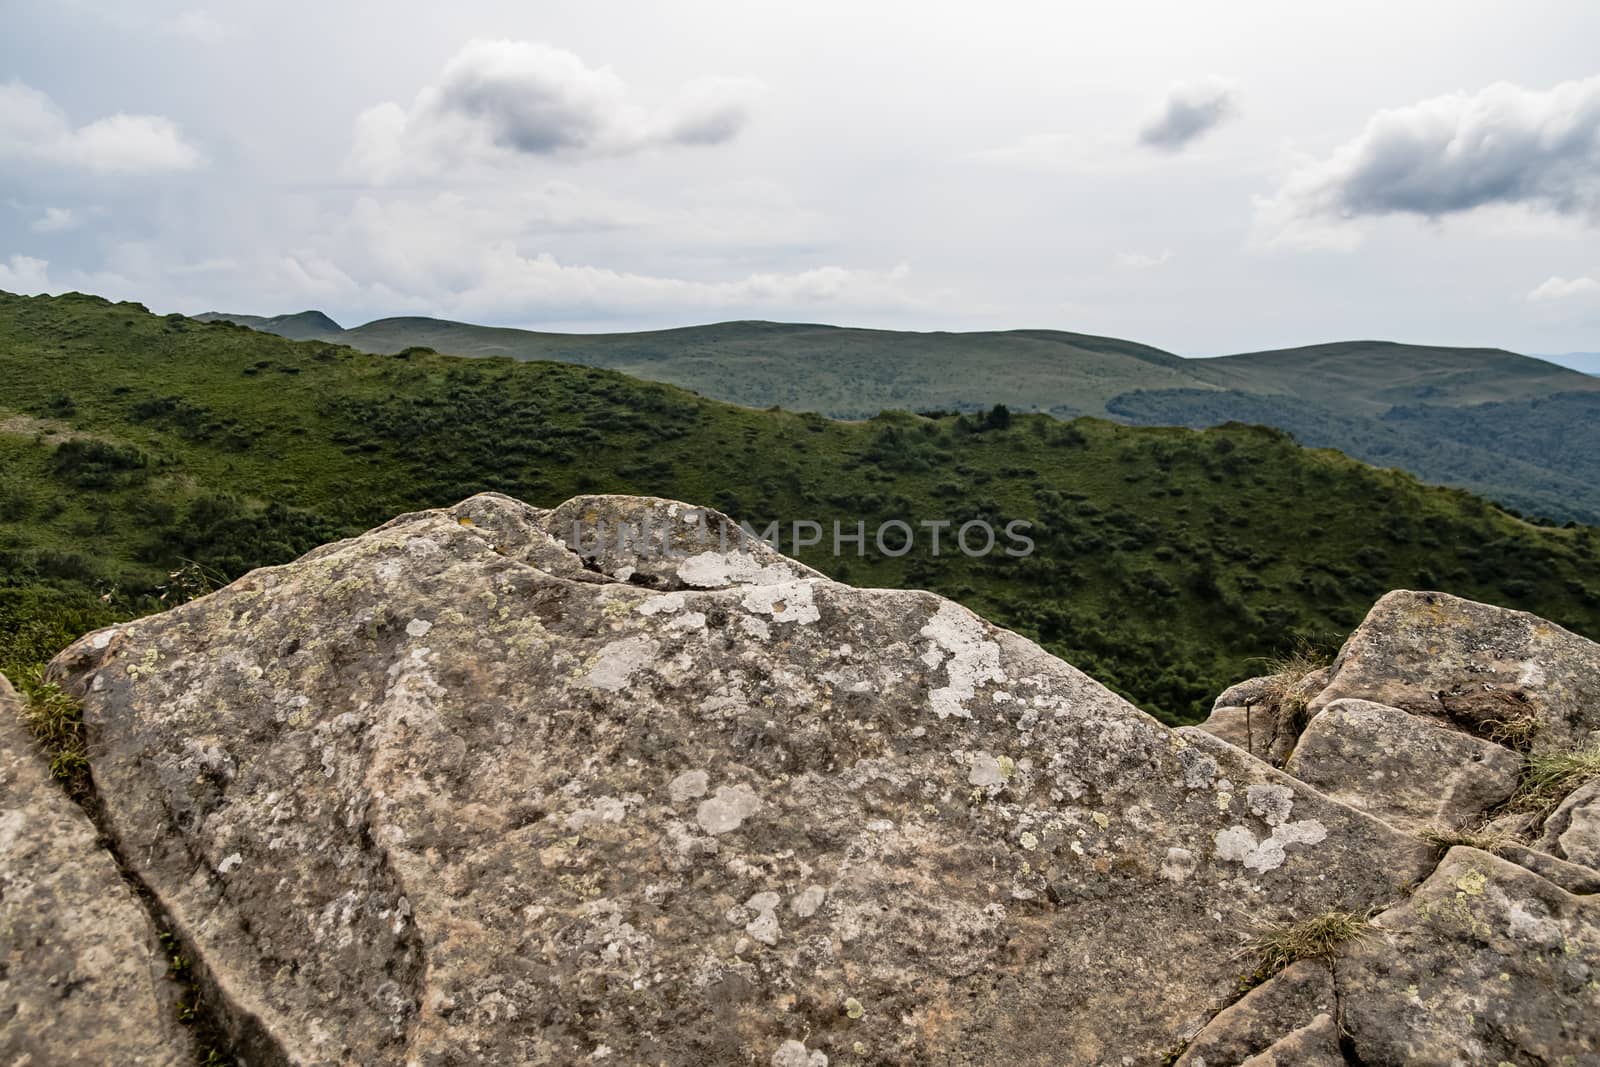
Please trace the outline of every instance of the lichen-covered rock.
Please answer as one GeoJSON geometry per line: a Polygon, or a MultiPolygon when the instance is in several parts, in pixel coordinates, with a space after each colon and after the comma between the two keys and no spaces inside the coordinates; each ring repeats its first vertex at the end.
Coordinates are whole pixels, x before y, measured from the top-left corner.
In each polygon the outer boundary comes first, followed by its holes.
{"type": "Polygon", "coordinates": [[[1521,867],[1474,849],[1455,847],[1411,898],[1374,919],[1378,935],[1356,941],[1335,965],[1344,1027],[1357,1062],[1372,1064],[1438,1065],[1519,1063],[1592,1064],[1600,1058],[1600,900],[1571,895],[1521,867]]]}
{"type": "Polygon", "coordinates": [[[446,511],[416,513],[282,567],[256,571],[211,597],[80,640],[52,668],[82,696],[106,827],[197,952],[243,1059],[298,1064],[1047,1064],[1149,1064],[1199,1031],[1239,980],[1239,950],[1259,924],[1387,905],[1431,867],[1431,849],[1197,730],[1170,731],[1036,646],[928,593],[850,589],[756,545],[704,547],[690,527],[724,518],[669,501],[587,498],[550,513],[488,495],[446,511]],[[591,517],[673,531],[586,553],[582,520],[591,517]]]}
{"type": "Polygon", "coordinates": [[[1537,847],[1563,860],[1600,871],[1600,780],[1593,780],[1574,791],[1546,818],[1537,847]]]}
{"type": "Polygon", "coordinates": [[[1338,1026],[1331,1015],[1321,1014],[1305,1025],[1289,1033],[1262,1052],[1242,1062],[1238,1067],[1348,1067],[1349,1062],[1342,1053],[1338,1026]]]}
{"type": "Polygon", "coordinates": [[[22,726],[18,698],[0,676],[0,1064],[30,1067],[64,1064],[109,1064],[171,1067],[194,1063],[194,1052],[176,1018],[177,987],[165,977],[166,962],[149,919],[120,876],[109,854],[98,847],[93,824],[49,775],[45,761],[22,726]]]}
{"type": "Polygon", "coordinates": [[[1173,1067],[1234,1067],[1277,1044],[1287,1031],[1293,1031],[1337,1012],[1337,1001],[1330,967],[1322,961],[1304,960],[1290,965],[1269,981],[1250,990],[1238,1001],[1217,1014],[1200,1034],[1190,1042],[1173,1067]]]}
{"type": "Polygon", "coordinates": [[[1531,614],[1479,603],[1436,592],[1395,591],[1380,599],[1341,650],[1325,688],[1309,702],[1312,716],[1337,699],[1360,698],[1444,721],[1483,738],[1527,738],[1535,751],[1581,744],[1600,726],[1600,646],[1531,614]]]}
{"type": "Polygon", "coordinates": [[[1365,700],[1345,699],[1328,703],[1302,733],[1284,770],[1324,793],[1415,834],[1430,829],[1478,826],[1513,794],[1520,780],[1522,761],[1512,750],[1404,711],[1365,700]]]}

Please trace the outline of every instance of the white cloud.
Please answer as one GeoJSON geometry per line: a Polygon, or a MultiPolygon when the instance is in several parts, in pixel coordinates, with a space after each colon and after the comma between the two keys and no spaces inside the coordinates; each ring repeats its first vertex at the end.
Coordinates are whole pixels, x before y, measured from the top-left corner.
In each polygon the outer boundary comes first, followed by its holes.
{"type": "Polygon", "coordinates": [[[1169,248],[1153,254],[1131,251],[1119,253],[1117,257],[1117,263],[1121,268],[1138,270],[1155,268],[1164,265],[1172,260],[1175,256],[1174,251],[1169,248]]]}
{"type": "Polygon", "coordinates": [[[0,290],[23,295],[35,295],[49,291],[48,261],[13,253],[7,261],[0,261],[0,290]]]}
{"type": "Polygon", "coordinates": [[[31,224],[31,230],[38,233],[62,232],[74,229],[82,224],[82,220],[72,209],[53,207],[47,207],[42,215],[31,224]]]}
{"type": "Polygon", "coordinates": [[[314,301],[463,317],[533,320],[537,318],[746,311],[774,313],[801,308],[872,309],[920,306],[906,265],[873,271],[829,265],[799,270],[743,271],[732,277],[687,278],[571,262],[544,251],[536,231],[520,235],[493,206],[451,194],[413,200],[362,196],[342,219],[331,219],[323,233],[273,262],[269,284],[314,301]]]}
{"type": "Polygon", "coordinates": [[[207,10],[195,8],[187,10],[181,13],[168,24],[168,31],[175,35],[199,43],[211,45],[218,44],[228,39],[232,34],[228,26],[207,10]]]}
{"type": "MultiPolygon", "coordinates": [[[[1374,114],[1361,134],[1321,160],[1309,160],[1294,169],[1274,198],[1260,202],[1261,217],[1269,226],[1296,239],[1326,231],[1353,220],[1396,214],[1432,218],[1505,206],[1600,220],[1600,75],[1539,92],[1500,82],[1475,93],[1455,93],[1374,114]]],[[[1358,231],[1338,244],[1360,239],[1358,231]]]]}
{"type": "Polygon", "coordinates": [[[437,81],[420,90],[409,108],[390,100],[360,114],[347,168],[355,176],[378,182],[409,174],[435,175],[473,164],[493,165],[528,157],[596,157],[625,155],[655,147],[715,145],[733,139],[744,127],[757,83],[732,79],[708,79],[687,85],[674,101],[653,109],[634,104],[622,79],[608,67],[593,68],[571,52],[532,42],[477,40],[469,43],[445,65],[437,81]]]}
{"type": "Polygon", "coordinates": [[[1147,147],[1172,152],[1181,150],[1234,115],[1236,111],[1234,92],[1228,83],[1217,77],[1201,81],[1173,86],[1158,108],[1140,129],[1138,141],[1147,147]]]}
{"type": "Polygon", "coordinates": [[[45,94],[16,81],[0,86],[0,158],[35,160],[102,173],[143,174],[190,170],[201,164],[199,151],[184,139],[177,125],[163,116],[116,114],[74,127],[63,111],[45,94]]]}
{"type": "Polygon", "coordinates": [[[1527,298],[1530,302],[1541,303],[1564,301],[1580,298],[1591,298],[1600,297],[1600,281],[1590,277],[1580,277],[1569,279],[1558,276],[1552,276],[1527,294],[1527,298]]]}

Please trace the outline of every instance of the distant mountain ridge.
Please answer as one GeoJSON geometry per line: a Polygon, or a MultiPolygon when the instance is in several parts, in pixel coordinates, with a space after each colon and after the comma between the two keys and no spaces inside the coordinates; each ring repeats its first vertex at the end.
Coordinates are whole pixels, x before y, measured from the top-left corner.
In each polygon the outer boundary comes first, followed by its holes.
{"type": "Polygon", "coordinates": [[[1090,414],[1138,425],[1211,426],[1239,420],[1285,429],[1310,446],[1336,448],[1367,462],[1405,469],[1429,481],[1467,488],[1529,514],[1600,524],[1600,402],[1600,379],[1552,362],[1499,349],[1422,346],[1364,339],[1195,360],[1124,339],[1039,329],[959,333],[895,331],[746,320],[634,333],[568,334],[483,326],[422,317],[384,318],[347,330],[318,312],[266,319],[212,314],[284,337],[323,340],[382,355],[420,346],[455,355],[555,361],[608,369],[687,388],[721,401],[860,419],[884,410],[983,410],[996,404],[1068,418],[1090,414]]]}
{"type": "Polygon", "coordinates": [[[342,333],[345,328],[324,313],[315,309],[302,312],[268,317],[220,312],[208,312],[193,317],[199,322],[227,321],[294,340],[309,340],[327,337],[342,333]]]}

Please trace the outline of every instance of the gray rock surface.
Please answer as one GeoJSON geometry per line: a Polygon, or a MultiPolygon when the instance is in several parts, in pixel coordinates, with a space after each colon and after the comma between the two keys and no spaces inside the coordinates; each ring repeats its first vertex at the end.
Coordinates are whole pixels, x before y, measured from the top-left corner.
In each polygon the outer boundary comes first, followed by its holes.
{"type": "Polygon", "coordinates": [[[1359,1062],[1368,1064],[1447,1065],[1463,1063],[1594,1064],[1600,1056],[1600,899],[1571,895],[1521,867],[1474,849],[1455,847],[1413,896],[1375,919],[1380,935],[1355,942],[1335,966],[1343,1024],[1359,1062]]]}
{"type": "MultiPolygon", "coordinates": [[[[929,593],[852,589],[786,559],[705,508],[648,498],[582,497],[547,512],[493,494],[406,516],[167,612],[82,638],[51,666],[84,704],[102,827],[195,953],[234,1058],[257,1065],[766,1064],[784,1067],[921,1064],[1312,1065],[1600,1063],[1600,898],[1590,897],[1595,794],[1580,789],[1548,816],[1499,815],[1528,841],[1502,850],[1526,866],[1463,847],[1441,858],[1415,831],[1496,814],[1521,766],[1499,729],[1515,718],[1537,750],[1589,737],[1600,649],[1537,619],[1426,593],[1385,596],[1330,668],[1234,686],[1204,728],[1167,729],[1037,646],[929,593]],[[1334,910],[1374,915],[1373,929],[1322,960],[1301,959],[1239,997],[1260,934],[1334,910]]],[[[108,865],[83,816],[5,872],[60,868],[67,848],[108,865]]],[[[58,937],[66,955],[91,951],[122,919],[58,937]]],[[[148,1012],[137,982],[99,1025],[148,1012]]],[[[160,955],[128,951],[122,965],[148,969],[160,955]]]]}
{"type": "Polygon", "coordinates": [[[1238,952],[1258,924],[1388,905],[1433,864],[1431,849],[1197,730],[1171,731],[1036,646],[928,593],[850,589],[756,546],[751,552],[608,550],[585,562],[569,550],[571,514],[650,523],[689,550],[699,510],[659,501],[589,497],[548,513],[488,495],[448,510],[410,515],[169,612],[84,638],[53,666],[83,699],[107,826],[205,963],[238,1053],[253,1062],[308,1064],[624,1063],[1041,1064],[1152,1063],[1202,1028],[1239,978],[1238,952]]]}
{"type": "Polygon", "coordinates": [[[49,775],[46,762],[21,724],[19,699],[0,676],[0,1063],[12,1067],[45,1067],[69,1064],[119,1064],[159,1067],[193,1064],[195,1054],[175,1015],[178,987],[166,977],[166,962],[149,919],[117,871],[110,855],[98,847],[94,825],[49,775]]]}
{"type": "Polygon", "coordinates": [[[1365,700],[1343,699],[1327,703],[1301,734],[1284,770],[1330,796],[1410,832],[1480,825],[1512,796],[1521,778],[1522,759],[1512,750],[1404,711],[1365,700]]]}
{"type": "Polygon", "coordinates": [[[1546,820],[1537,847],[1561,859],[1600,871],[1600,778],[1581,786],[1566,798],[1546,820]]]}
{"type": "Polygon", "coordinates": [[[1267,1049],[1243,1062],[1239,1067],[1349,1067],[1340,1047],[1338,1026],[1329,1014],[1320,1014],[1304,1026],[1284,1036],[1267,1049]]]}
{"type": "Polygon", "coordinates": [[[1363,698],[1449,723],[1488,739],[1530,718],[1534,750],[1564,747],[1584,742],[1600,724],[1600,646],[1531,614],[1487,605],[1436,592],[1393,591],[1380,599],[1342,648],[1325,688],[1309,702],[1312,716],[1336,699],[1363,698]]]}
{"type": "Polygon", "coordinates": [[[1303,960],[1288,966],[1273,979],[1248,991],[1241,999],[1219,1012],[1187,1046],[1173,1067],[1232,1067],[1262,1053],[1283,1039],[1286,1030],[1296,1030],[1338,1011],[1331,969],[1324,961],[1303,960]]]}

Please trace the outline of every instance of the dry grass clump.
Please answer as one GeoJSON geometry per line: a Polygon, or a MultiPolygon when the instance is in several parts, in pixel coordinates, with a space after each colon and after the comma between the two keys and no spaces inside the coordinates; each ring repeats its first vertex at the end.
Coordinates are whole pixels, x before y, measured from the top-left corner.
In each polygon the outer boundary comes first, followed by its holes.
{"type": "Polygon", "coordinates": [[[1538,725],[1538,718],[1530,713],[1503,719],[1494,719],[1486,720],[1483,725],[1488,728],[1487,740],[1524,753],[1529,749],[1538,725]]]}
{"type": "Polygon", "coordinates": [[[1287,654],[1267,661],[1265,699],[1273,703],[1281,703],[1306,676],[1329,665],[1331,660],[1328,655],[1310,645],[1302,644],[1287,654]]]}
{"type": "Polygon", "coordinates": [[[1600,739],[1581,746],[1528,754],[1524,758],[1523,776],[1517,792],[1511,800],[1511,806],[1519,810],[1545,813],[1556,807],[1571,793],[1588,782],[1600,777],[1600,739]]]}
{"type": "Polygon", "coordinates": [[[1455,828],[1429,827],[1421,832],[1420,837],[1429,844],[1443,851],[1456,846],[1466,846],[1497,855],[1504,849],[1520,843],[1516,835],[1508,830],[1491,828],[1486,824],[1474,828],[1464,827],[1455,828]]]}
{"type": "Polygon", "coordinates": [[[1342,946],[1369,933],[1372,927],[1366,915],[1342,911],[1329,911],[1295,923],[1266,928],[1246,946],[1246,952],[1258,960],[1258,974],[1265,978],[1296,962],[1309,959],[1330,960],[1338,956],[1342,946]]]}

